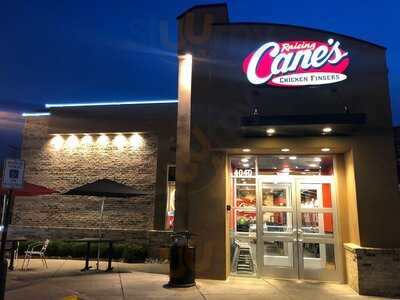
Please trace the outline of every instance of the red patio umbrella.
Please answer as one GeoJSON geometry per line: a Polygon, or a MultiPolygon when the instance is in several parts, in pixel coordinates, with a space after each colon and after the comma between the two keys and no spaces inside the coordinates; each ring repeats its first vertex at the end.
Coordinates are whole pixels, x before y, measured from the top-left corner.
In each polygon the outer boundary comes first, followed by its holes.
{"type": "MultiPolygon", "coordinates": [[[[33,183],[24,182],[24,185],[22,189],[17,189],[13,192],[15,196],[23,196],[30,197],[43,195],[47,195],[55,193],[59,193],[56,191],[43,186],[32,184],[33,183]]],[[[8,190],[1,187],[0,188],[0,195],[2,195],[6,194],[8,190]]]]}
{"type": "MultiPolygon", "coordinates": [[[[22,189],[17,189],[13,191],[14,195],[16,196],[35,197],[33,196],[47,195],[55,193],[59,193],[57,191],[47,188],[43,186],[32,184],[33,183],[24,182],[24,185],[22,189]]],[[[4,210],[6,202],[6,197],[2,195],[5,195],[7,194],[8,189],[5,189],[0,186],[0,193],[3,197],[2,201],[1,210],[1,223],[0,223],[2,226],[4,219],[4,210]]]]}

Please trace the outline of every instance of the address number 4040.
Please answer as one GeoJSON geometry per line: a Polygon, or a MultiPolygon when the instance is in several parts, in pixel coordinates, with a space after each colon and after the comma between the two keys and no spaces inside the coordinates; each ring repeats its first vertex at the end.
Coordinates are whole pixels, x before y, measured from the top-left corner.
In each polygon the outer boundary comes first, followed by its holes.
{"type": "Polygon", "coordinates": [[[253,176],[253,171],[250,169],[236,169],[234,172],[234,176],[237,177],[248,177],[253,176]]]}

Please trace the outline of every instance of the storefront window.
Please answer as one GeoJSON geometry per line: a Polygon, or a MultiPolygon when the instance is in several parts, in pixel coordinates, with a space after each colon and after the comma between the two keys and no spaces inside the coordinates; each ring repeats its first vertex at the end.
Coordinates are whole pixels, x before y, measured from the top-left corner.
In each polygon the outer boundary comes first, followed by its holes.
{"type": "MultiPolygon", "coordinates": [[[[334,222],[331,183],[322,183],[312,180],[311,176],[333,176],[333,157],[326,155],[315,156],[311,155],[302,156],[290,155],[241,155],[230,158],[231,194],[230,205],[231,269],[232,274],[240,274],[255,275],[260,267],[261,272],[266,266],[273,267],[293,267],[294,247],[298,245],[285,239],[297,232],[303,232],[304,234],[323,235],[327,237],[333,237],[334,229],[334,222]],[[306,177],[311,181],[304,183],[298,183],[297,187],[293,190],[293,181],[287,176],[306,177]],[[264,260],[257,263],[257,249],[261,249],[264,260]],[[257,222],[260,226],[258,234],[262,234],[264,238],[257,238],[257,222]],[[257,248],[257,241],[262,242],[264,247],[257,248]]],[[[303,252],[306,268],[323,268],[330,269],[334,268],[334,254],[330,244],[316,244],[308,243],[303,252]],[[319,263],[314,261],[320,256],[319,263]]]]}
{"type": "Polygon", "coordinates": [[[231,240],[231,259],[232,273],[241,274],[255,274],[256,270],[256,177],[257,173],[256,166],[256,158],[251,156],[232,157],[231,164],[233,187],[232,211],[230,224],[231,240]]]}
{"type": "Polygon", "coordinates": [[[175,196],[176,188],[175,173],[176,167],[174,166],[168,166],[167,175],[167,196],[166,217],[166,224],[165,226],[167,230],[173,230],[175,213],[175,196]]]}

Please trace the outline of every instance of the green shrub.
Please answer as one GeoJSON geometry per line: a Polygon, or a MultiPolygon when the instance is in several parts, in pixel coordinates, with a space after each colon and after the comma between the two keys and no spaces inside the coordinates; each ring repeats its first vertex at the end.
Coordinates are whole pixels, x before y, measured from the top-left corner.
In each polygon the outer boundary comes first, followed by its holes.
{"type": "MultiPolygon", "coordinates": [[[[46,253],[46,257],[61,257],[84,258],[86,255],[86,250],[87,244],[84,242],[70,242],[58,240],[51,240],[48,246],[46,253]]],[[[117,243],[113,245],[113,257],[116,261],[121,259],[126,262],[133,263],[143,263],[147,257],[147,251],[145,247],[127,243],[117,243]]],[[[107,259],[108,257],[108,243],[100,243],[100,258],[107,259]]],[[[19,251],[20,255],[24,255],[24,252],[27,250],[28,246],[36,241],[29,241],[27,242],[20,242],[19,247],[19,251]]],[[[92,258],[97,258],[97,243],[91,243],[90,256],[92,258]]]]}
{"type": "MultiPolygon", "coordinates": [[[[108,256],[108,243],[101,243],[100,246],[100,258],[107,258],[108,256]]],[[[97,257],[98,249],[98,244],[96,243],[91,243],[90,256],[91,257],[97,257]]],[[[86,243],[83,243],[85,251],[84,253],[86,253],[86,243]]],[[[114,246],[115,248],[115,245],[114,246]]]]}
{"type": "Polygon", "coordinates": [[[140,246],[127,244],[124,249],[122,255],[124,262],[131,263],[140,263],[144,262],[147,256],[147,252],[145,248],[140,246]]]}

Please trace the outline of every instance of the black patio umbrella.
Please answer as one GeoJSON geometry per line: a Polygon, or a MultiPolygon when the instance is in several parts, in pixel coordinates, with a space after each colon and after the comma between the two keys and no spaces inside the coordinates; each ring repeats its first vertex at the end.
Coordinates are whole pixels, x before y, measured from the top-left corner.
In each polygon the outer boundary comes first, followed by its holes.
{"type": "MultiPolygon", "coordinates": [[[[65,195],[86,196],[90,196],[103,197],[100,210],[99,238],[100,241],[102,238],[102,232],[103,218],[104,206],[105,198],[127,198],[137,196],[145,195],[149,194],[149,193],[133,189],[132,187],[124,184],[119,183],[115,181],[107,179],[102,179],[94,182],[83,185],[70,190],[62,194],[65,195]]],[[[97,265],[97,270],[99,267],[100,245],[99,242],[98,246],[97,265]]]]}
{"type": "Polygon", "coordinates": [[[109,197],[113,197],[126,198],[136,196],[145,195],[149,193],[136,190],[129,186],[124,184],[119,183],[115,181],[107,179],[102,179],[94,182],[83,185],[70,190],[64,193],[66,195],[79,195],[88,196],[109,197]]]}

